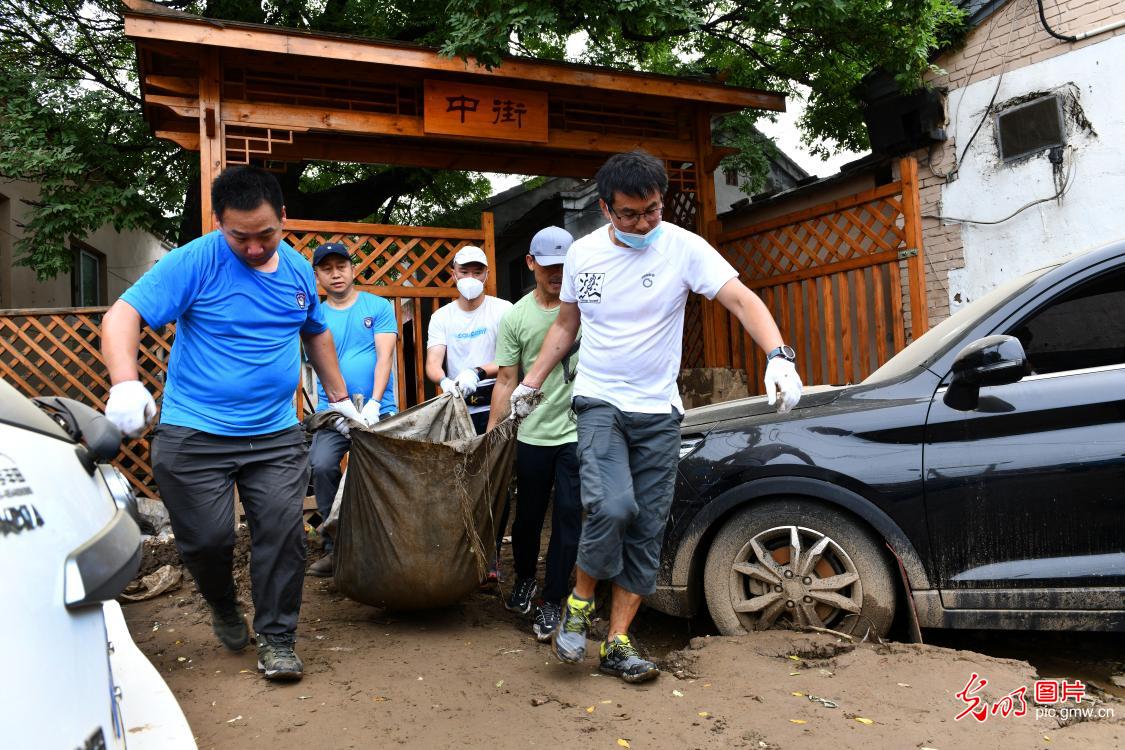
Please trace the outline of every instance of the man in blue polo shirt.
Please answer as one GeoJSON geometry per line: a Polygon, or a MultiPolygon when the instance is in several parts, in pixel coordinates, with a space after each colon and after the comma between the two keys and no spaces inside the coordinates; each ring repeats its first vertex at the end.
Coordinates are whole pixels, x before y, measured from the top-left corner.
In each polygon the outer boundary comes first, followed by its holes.
{"type": "MultiPolygon", "coordinates": [[[[361,414],[369,424],[377,423],[380,419],[397,413],[392,367],[397,336],[397,324],[392,304],[383,298],[367,292],[360,292],[354,285],[355,273],[350,254],[342,243],[327,243],[317,248],[312,258],[316,278],[326,294],[324,316],[332,334],[348,393],[352,396],[360,395],[365,399],[361,414]]],[[[341,481],[340,461],[350,447],[350,438],[331,430],[320,430],[314,433],[310,454],[313,487],[320,515],[327,519],[341,481]]],[[[330,576],[334,573],[333,539],[325,533],[325,556],[308,567],[308,575],[330,576]]],[[[328,400],[322,384],[319,391],[318,412],[328,408],[328,400]]]]}
{"type": "Polygon", "coordinates": [[[176,320],[176,335],[169,361],[160,421],[152,441],[152,471],[169,514],[179,553],[213,612],[213,629],[224,646],[237,651],[249,644],[249,634],[238,600],[232,573],[235,522],[233,495],[236,483],[251,532],[251,576],[259,670],[269,679],[294,680],[302,677],[303,666],[294,649],[306,557],[302,510],[309,472],[304,436],[296,418],[293,395],[298,384],[301,340],[325,388],[332,408],[358,422],[364,421],[348,398],[309,263],[282,240],[285,215],[281,188],[273,174],[249,166],[226,169],[212,184],[213,215],[219,229],[172,251],[123,294],[102,319],[102,350],[112,384],[105,415],[127,435],[139,436],[156,413],[155,402],[138,378],[137,356],[142,324],[156,328],[176,320]]]}

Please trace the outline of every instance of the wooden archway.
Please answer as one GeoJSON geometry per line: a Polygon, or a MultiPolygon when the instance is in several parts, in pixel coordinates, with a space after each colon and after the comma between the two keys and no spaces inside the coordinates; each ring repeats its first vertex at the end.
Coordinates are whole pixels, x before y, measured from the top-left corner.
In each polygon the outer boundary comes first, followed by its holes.
{"type": "MultiPolygon", "coordinates": [[[[665,202],[672,208],[670,220],[689,226],[715,242],[718,231],[712,173],[727,150],[712,145],[710,123],[715,115],[747,108],[784,111],[784,97],[778,94],[705,81],[514,57],[493,68],[439,55],[434,49],[337,34],[313,33],[273,26],[213,20],[172,11],[143,0],[126,0],[125,33],[136,44],[145,115],[155,135],[200,153],[203,227],[211,229],[209,184],[228,164],[319,160],[589,178],[611,154],[642,147],[666,162],[672,184],[665,202]]],[[[721,306],[707,304],[701,316],[704,362],[716,364],[727,322],[721,306]]],[[[439,268],[451,261],[451,252],[431,256],[439,268]]]]}

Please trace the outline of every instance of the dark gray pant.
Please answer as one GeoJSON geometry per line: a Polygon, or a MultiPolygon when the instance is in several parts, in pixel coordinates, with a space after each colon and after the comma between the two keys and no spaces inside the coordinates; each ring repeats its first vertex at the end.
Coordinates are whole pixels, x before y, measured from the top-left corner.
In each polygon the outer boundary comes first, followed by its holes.
{"type": "MultiPolygon", "coordinates": [[[[327,519],[339,487],[342,475],[340,463],[345,453],[350,450],[351,439],[332,429],[322,429],[314,432],[309,455],[309,459],[312,475],[312,481],[318,512],[322,519],[327,519]]],[[[324,534],[325,550],[329,552],[333,549],[333,540],[329,534],[324,534]]]]}
{"type": "Polygon", "coordinates": [[[302,509],[308,482],[308,453],[301,428],[297,426],[276,433],[246,437],[219,436],[180,426],[158,425],[152,444],[152,466],[161,497],[167,508],[179,553],[207,602],[218,603],[234,601],[236,592],[232,571],[235,536],[234,489],[236,484],[248,519],[251,538],[251,577],[255,632],[259,634],[285,634],[295,632],[301,603],[306,553],[302,509]]]}
{"type": "Polygon", "coordinates": [[[672,410],[668,415],[624,412],[599,399],[577,396],[572,400],[577,422],[582,504],[587,514],[582,528],[577,561],[578,567],[597,580],[610,580],[632,593],[644,596],[654,592],[664,532],[675,486],[682,415],[672,410]]]}

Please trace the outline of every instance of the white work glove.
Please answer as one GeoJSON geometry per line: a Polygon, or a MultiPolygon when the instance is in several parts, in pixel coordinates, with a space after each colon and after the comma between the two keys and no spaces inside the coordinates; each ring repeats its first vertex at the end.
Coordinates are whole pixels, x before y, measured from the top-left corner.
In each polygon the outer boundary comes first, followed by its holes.
{"type": "Polygon", "coordinates": [[[125,435],[134,438],[139,437],[156,414],[156,405],[151,395],[139,380],[122,381],[111,387],[104,415],[125,435]]]}
{"type": "Polygon", "coordinates": [[[511,414],[515,417],[521,419],[525,418],[531,414],[539,404],[541,400],[541,390],[538,388],[533,388],[521,382],[512,392],[510,399],[511,414]]]}
{"type": "Polygon", "coordinates": [[[370,426],[378,423],[380,419],[380,412],[381,402],[379,401],[371,400],[366,403],[361,411],[361,418],[370,426]]]}
{"type": "Polygon", "coordinates": [[[785,414],[797,405],[800,399],[802,390],[802,384],[793,362],[781,357],[776,357],[768,362],[764,376],[765,391],[768,397],[768,404],[772,406],[776,402],[779,391],[781,398],[776,411],[780,414],[785,414]]]}
{"type": "Polygon", "coordinates": [[[346,437],[350,437],[350,426],[346,419],[351,419],[366,426],[366,422],[350,399],[345,398],[339,401],[329,403],[329,409],[346,418],[335,420],[334,428],[341,434],[346,437]]]}
{"type": "Polygon", "coordinates": [[[475,369],[467,369],[461,371],[456,377],[455,382],[463,396],[468,396],[474,393],[478,386],[480,379],[475,369]]]}
{"type": "Polygon", "coordinates": [[[453,379],[446,377],[440,381],[439,386],[443,393],[450,394],[461,395],[461,392],[457,384],[453,379]]]}

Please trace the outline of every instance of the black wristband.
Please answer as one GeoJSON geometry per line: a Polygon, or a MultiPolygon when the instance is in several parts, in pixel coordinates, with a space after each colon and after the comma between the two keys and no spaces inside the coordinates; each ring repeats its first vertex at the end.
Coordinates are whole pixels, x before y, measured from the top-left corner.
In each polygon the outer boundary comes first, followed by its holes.
{"type": "Polygon", "coordinates": [[[482,380],[488,378],[486,371],[483,367],[478,367],[474,368],[478,378],[482,380]]]}

